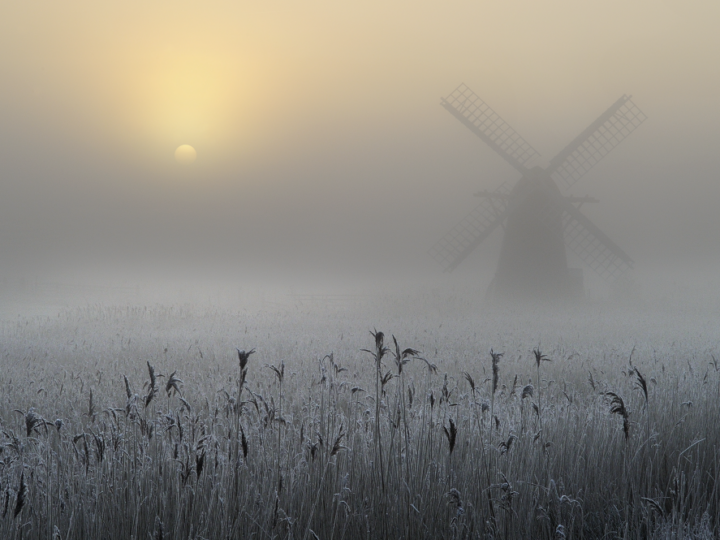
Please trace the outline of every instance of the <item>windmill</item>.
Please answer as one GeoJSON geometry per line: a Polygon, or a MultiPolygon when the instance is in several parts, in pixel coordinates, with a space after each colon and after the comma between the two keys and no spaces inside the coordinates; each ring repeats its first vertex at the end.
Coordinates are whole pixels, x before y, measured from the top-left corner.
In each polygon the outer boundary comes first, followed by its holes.
{"type": "Polygon", "coordinates": [[[492,298],[513,299],[569,297],[582,291],[582,270],[568,268],[566,247],[576,254],[587,266],[608,281],[614,281],[633,267],[631,258],[580,211],[581,204],[598,201],[589,197],[573,197],[566,191],[647,118],[626,95],[622,96],[550,161],[547,167],[527,167],[528,162],[540,156],[522,137],[468,87],[462,84],[440,103],[447,110],[521,174],[521,178],[512,186],[504,183],[494,190],[477,193],[481,202],[432,247],[430,253],[447,271],[452,271],[497,228],[504,228],[504,234],[497,269],[487,294],[492,298]]]}

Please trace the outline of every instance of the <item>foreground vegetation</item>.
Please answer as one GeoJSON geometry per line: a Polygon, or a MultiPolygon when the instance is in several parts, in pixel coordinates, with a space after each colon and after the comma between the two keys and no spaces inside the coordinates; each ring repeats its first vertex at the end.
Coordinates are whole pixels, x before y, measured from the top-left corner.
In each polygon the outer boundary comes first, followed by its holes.
{"type": "Polygon", "coordinates": [[[641,344],[625,350],[555,346],[495,344],[437,327],[431,337],[416,329],[407,344],[402,336],[360,329],[352,341],[313,356],[306,352],[331,343],[315,342],[305,326],[293,327],[296,316],[249,330],[241,315],[228,326],[218,325],[225,315],[168,310],[94,308],[43,323],[9,325],[4,329],[0,370],[0,538],[322,538],[716,538],[720,529],[720,496],[716,480],[720,471],[720,370],[711,342],[659,351],[641,344]]]}

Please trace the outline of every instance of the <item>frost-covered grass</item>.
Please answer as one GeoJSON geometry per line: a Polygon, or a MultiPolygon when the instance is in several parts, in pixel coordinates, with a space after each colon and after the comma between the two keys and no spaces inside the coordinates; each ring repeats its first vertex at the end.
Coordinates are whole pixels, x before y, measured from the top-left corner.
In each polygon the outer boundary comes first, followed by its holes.
{"type": "Polygon", "coordinates": [[[720,496],[716,482],[720,469],[720,374],[717,319],[694,312],[620,311],[597,307],[588,310],[502,312],[396,299],[359,308],[324,306],[229,310],[197,307],[89,307],[52,317],[3,324],[0,345],[0,536],[4,538],[467,538],[714,538],[719,532],[720,496]],[[242,368],[237,349],[256,349],[242,368]],[[497,381],[494,377],[491,349],[496,353],[497,381]]]}

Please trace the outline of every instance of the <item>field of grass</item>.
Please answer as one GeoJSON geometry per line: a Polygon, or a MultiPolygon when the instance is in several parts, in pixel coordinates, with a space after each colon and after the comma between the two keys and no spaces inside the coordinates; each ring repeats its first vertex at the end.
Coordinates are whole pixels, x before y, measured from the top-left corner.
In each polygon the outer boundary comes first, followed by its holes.
{"type": "Polygon", "coordinates": [[[594,309],[553,314],[545,312],[499,313],[435,303],[396,300],[360,308],[315,305],[232,310],[198,306],[108,307],[100,305],[68,311],[54,317],[3,322],[0,339],[0,538],[185,539],[266,538],[324,539],[414,538],[716,538],[720,531],[720,372],[717,316],[698,312],[594,309]]]}

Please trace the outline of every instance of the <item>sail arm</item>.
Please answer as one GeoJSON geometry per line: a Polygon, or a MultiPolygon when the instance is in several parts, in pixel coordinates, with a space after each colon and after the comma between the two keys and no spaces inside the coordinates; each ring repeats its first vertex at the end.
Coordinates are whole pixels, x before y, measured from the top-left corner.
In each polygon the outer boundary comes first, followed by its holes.
{"type": "Polygon", "coordinates": [[[561,152],[552,159],[547,169],[553,179],[562,183],[568,188],[583,176],[614,148],[640,125],[647,117],[631,100],[630,96],[624,95],[613,104],[594,122],[565,147],[561,152]]]}
{"type": "Polygon", "coordinates": [[[525,164],[530,160],[539,156],[537,151],[491,108],[470,89],[466,85],[462,84],[449,95],[441,100],[441,105],[512,166],[522,174],[526,173],[528,169],[525,164]]]}
{"type": "Polygon", "coordinates": [[[632,268],[634,263],[630,257],[571,203],[567,202],[563,208],[564,212],[563,227],[567,247],[577,255],[594,271],[606,280],[611,281],[617,278],[632,268]]]}
{"type": "MultiPolygon", "coordinates": [[[[470,212],[463,217],[450,231],[434,244],[430,251],[430,255],[448,272],[454,270],[478,246],[505,220],[507,213],[507,197],[496,200],[489,198],[482,198],[480,203],[470,212]]],[[[505,197],[509,191],[506,185],[503,185],[494,192],[505,197]]]]}

